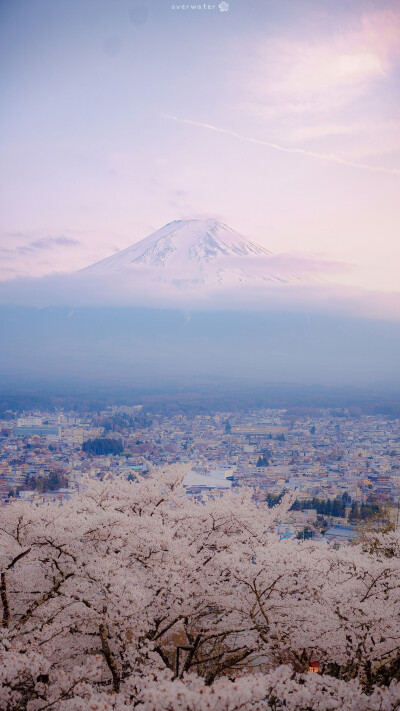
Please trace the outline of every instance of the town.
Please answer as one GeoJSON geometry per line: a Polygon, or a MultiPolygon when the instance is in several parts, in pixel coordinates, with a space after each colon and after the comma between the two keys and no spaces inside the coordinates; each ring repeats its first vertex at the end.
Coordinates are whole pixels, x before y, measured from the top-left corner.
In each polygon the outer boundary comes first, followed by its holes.
{"type": "Polygon", "coordinates": [[[103,481],[119,477],[134,482],[140,477],[148,476],[153,468],[180,462],[188,464],[189,471],[183,483],[187,495],[201,500],[241,486],[252,487],[254,501],[275,505],[285,492],[292,492],[296,499],[285,520],[276,524],[281,539],[295,536],[350,544],[366,525],[383,526],[398,524],[400,492],[400,434],[399,419],[382,415],[370,415],[325,409],[316,410],[252,409],[242,412],[215,412],[208,414],[189,412],[167,413],[138,404],[112,406],[96,412],[80,413],[62,410],[3,413],[0,431],[0,498],[3,506],[12,506],[16,500],[23,499],[38,505],[50,500],[61,504],[75,492],[82,492],[89,477],[103,481]]]}

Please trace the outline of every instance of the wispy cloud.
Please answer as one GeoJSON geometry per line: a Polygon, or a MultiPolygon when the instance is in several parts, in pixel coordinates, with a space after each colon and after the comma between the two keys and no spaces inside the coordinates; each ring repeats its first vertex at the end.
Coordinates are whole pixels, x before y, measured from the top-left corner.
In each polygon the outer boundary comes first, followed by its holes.
{"type": "Polygon", "coordinates": [[[34,249],[51,249],[59,246],[63,247],[68,246],[75,246],[80,244],[80,241],[74,238],[69,237],[62,235],[58,236],[50,236],[41,238],[30,243],[30,247],[34,249]]]}
{"type": "Polygon", "coordinates": [[[80,239],[63,234],[55,235],[46,235],[34,234],[27,232],[16,232],[3,235],[3,244],[0,248],[1,263],[0,268],[0,279],[9,279],[14,277],[37,276],[52,272],[65,270],[68,263],[74,265],[83,245],[80,239]]]}
{"type": "Polygon", "coordinates": [[[0,251],[4,254],[14,255],[31,253],[40,250],[51,250],[57,247],[73,247],[80,244],[79,240],[62,235],[58,236],[47,236],[37,239],[31,240],[24,244],[13,247],[1,247],[0,251]]]}
{"type": "MultiPolygon", "coordinates": [[[[248,120],[258,122],[257,133],[267,130],[271,141],[283,148],[293,147],[297,150],[315,152],[317,157],[374,172],[398,173],[396,163],[387,163],[387,156],[391,154],[393,161],[399,148],[399,131],[390,117],[395,116],[394,97],[398,95],[398,75],[400,52],[400,13],[394,2],[392,10],[365,11],[361,4],[359,16],[355,11],[350,22],[333,22],[328,29],[317,32],[315,24],[304,24],[300,31],[278,33],[269,37],[267,43],[263,36],[248,50],[248,58],[235,71],[232,81],[241,84],[240,103],[232,106],[232,112],[236,109],[248,120]]],[[[247,136],[255,133],[246,129],[247,136]]]]}
{"type": "Polygon", "coordinates": [[[298,154],[317,159],[368,171],[400,175],[400,169],[396,168],[389,168],[382,166],[376,166],[352,161],[333,154],[327,154],[296,147],[290,147],[240,134],[235,131],[210,124],[189,119],[180,118],[169,114],[162,114],[166,119],[174,121],[181,124],[186,124],[231,136],[237,139],[287,153],[298,154]]]}
{"type": "Polygon", "coordinates": [[[307,35],[294,39],[279,37],[267,43],[263,42],[256,48],[256,56],[248,82],[250,89],[261,102],[268,95],[268,105],[274,100],[294,109],[299,105],[303,107],[327,109],[352,102],[358,96],[366,92],[371,83],[389,76],[397,62],[399,54],[400,11],[382,11],[373,13],[364,13],[356,23],[342,27],[328,36],[307,35]]]}
{"type": "Polygon", "coordinates": [[[308,47],[301,45],[286,47],[287,54],[290,58],[287,76],[275,87],[281,91],[295,94],[325,91],[344,85],[353,85],[367,82],[376,77],[384,76],[387,71],[387,62],[375,52],[364,49],[351,49],[344,46],[342,50],[334,44],[332,46],[308,47]]]}

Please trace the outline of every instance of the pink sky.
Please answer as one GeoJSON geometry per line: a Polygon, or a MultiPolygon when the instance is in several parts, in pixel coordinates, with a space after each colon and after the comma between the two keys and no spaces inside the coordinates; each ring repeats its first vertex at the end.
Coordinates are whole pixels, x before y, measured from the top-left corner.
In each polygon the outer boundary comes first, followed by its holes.
{"type": "Polygon", "coordinates": [[[2,3],[1,47],[3,74],[3,109],[1,119],[1,279],[76,270],[129,245],[174,219],[215,216],[276,254],[321,266],[320,272],[336,283],[385,292],[400,291],[399,266],[400,122],[399,118],[400,16],[398,2],[381,1],[324,3],[311,0],[272,2],[232,0],[228,12],[175,11],[167,0],[132,4],[128,0],[58,3],[42,0],[27,4],[18,1],[2,3]]]}

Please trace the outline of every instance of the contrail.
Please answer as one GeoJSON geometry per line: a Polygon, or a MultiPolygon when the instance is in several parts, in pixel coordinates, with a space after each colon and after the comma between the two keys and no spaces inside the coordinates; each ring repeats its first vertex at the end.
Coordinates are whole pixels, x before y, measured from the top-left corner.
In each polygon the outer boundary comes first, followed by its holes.
{"type": "Polygon", "coordinates": [[[344,165],[359,169],[376,172],[400,175],[400,169],[394,168],[387,168],[380,166],[374,166],[362,163],[355,162],[344,159],[334,154],[325,154],[311,151],[299,148],[290,148],[274,143],[239,134],[235,131],[188,119],[182,119],[172,115],[167,114],[163,114],[163,117],[181,124],[186,124],[225,134],[241,140],[271,148],[278,151],[303,155],[314,158],[344,165]]]}

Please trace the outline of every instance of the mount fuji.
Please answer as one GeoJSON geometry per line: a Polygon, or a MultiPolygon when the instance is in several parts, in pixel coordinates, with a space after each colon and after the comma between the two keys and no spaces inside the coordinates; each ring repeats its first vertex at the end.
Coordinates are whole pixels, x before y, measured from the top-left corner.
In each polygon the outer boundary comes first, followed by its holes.
{"type": "Polygon", "coordinates": [[[251,241],[233,230],[225,224],[215,219],[200,220],[192,219],[171,222],[142,240],[119,252],[81,270],[81,272],[98,277],[115,275],[122,279],[130,274],[140,278],[141,273],[159,283],[170,284],[176,287],[222,287],[242,284],[253,285],[266,283],[287,284],[302,281],[300,277],[290,274],[275,274],[271,262],[272,253],[263,247],[251,241]]]}
{"type": "Polygon", "coordinates": [[[100,393],[108,382],[125,392],[129,384],[142,391],[143,383],[151,390],[158,383],[167,388],[203,382],[212,392],[215,384],[230,387],[239,381],[250,384],[301,382],[306,383],[373,384],[385,381],[392,387],[399,383],[400,333],[397,321],[359,317],[358,312],[371,305],[332,288],[290,254],[275,255],[216,220],[183,220],[172,222],[134,245],[80,271],[51,275],[45,278],[0,285],[0,330],[3,337],[0,352],[0,384],[14,382],[21,388],[21,378],[29,387],[49,383],[76,383],[80,390],[91,382],[100,393]],[[292,273],[299,270],[301,278],[292,273]]]}

